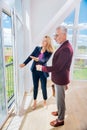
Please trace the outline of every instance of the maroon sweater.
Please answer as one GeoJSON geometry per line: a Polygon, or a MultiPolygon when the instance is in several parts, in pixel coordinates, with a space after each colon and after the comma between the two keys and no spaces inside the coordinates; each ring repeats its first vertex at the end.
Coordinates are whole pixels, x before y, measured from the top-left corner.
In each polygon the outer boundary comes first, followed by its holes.
{"type": "Polygon", "coordinates": [[[71,45],[68,40],[64,42],[60,47],[61,48],[58,48],[54,54],[52,61],[52,66],[44,66],[42,67],[42,71],[48,72],[52,72],[52,76],[51,78],[54,83],[60,85],[65,85],[69,83],[70,81],[69,75],[70,71],[71,61],[72,63],[73,50],[71,45]]]}

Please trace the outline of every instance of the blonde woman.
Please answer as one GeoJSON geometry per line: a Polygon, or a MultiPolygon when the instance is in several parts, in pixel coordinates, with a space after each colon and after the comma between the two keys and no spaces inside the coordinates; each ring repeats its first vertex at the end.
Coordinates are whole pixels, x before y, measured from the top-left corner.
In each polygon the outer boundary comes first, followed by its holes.
{"type": "Polygon", "coordinates": [[[52,48],[51,38],[49,36],[45,36],[43,39],[41,47],[37,46],[34,50],[23,63],[24,64],[20,64],[20,66],[21,68],[28,64],[32,59],[33,61],[31,68],[32,73],[33,85],[33,95],[34,101],[32,109],[34,109],[32,110],[36,109],[37,103],[37,97],[38,91],[39,79],[41,83],[42,95],[43,93],[43,98],[44,102],[43,100],[44,107],[46,107],[47,93],[47,77],[49,76],[47,72],[41,72],[37,70],[36,69],[36,65],[42,65],[46,66],[47,62],[51,56],[53,52],[53,46],[52,48]]]}

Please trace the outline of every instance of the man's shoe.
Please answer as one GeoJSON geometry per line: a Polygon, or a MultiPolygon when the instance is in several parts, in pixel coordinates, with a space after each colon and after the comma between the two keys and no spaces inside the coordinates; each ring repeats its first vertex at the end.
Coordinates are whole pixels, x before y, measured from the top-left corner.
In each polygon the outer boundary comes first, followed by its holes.
{"type": "Polygon", "coordinates": [[[58,116],[58,111],[56,111],[54,112],[50,113],[54,116],[58,116]]]}
{"type": "Polygon", "coordinates": [[[55,120],[51,122],[50,123],[51,126],[56,127],[64,125],[64,121],[59,122],[57,118],[56,120],[55,120]]]}

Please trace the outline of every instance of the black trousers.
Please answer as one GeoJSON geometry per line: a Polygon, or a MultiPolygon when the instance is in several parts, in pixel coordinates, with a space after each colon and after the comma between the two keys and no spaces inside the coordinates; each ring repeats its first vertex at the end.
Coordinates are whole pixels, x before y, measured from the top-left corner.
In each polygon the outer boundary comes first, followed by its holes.
{"type": "Polygon", "coordinates": [[[43,93],[43,99],[46,100],[47,98],[47,78],[45,77],[43,72],[35,70],[35,71],[32,72],[33,84],[34,85],[33,90],[33,94],[34,100],[37,99],[38,90],[39,84],[39,79],[41,83],[42,95],[43,93]]]}

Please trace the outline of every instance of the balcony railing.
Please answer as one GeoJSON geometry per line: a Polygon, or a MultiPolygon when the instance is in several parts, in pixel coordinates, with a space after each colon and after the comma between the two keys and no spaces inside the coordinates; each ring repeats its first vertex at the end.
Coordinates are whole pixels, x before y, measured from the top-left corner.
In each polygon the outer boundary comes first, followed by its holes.
{"type": "Polygon", "coordinates": [[[9,63],[5,65],[6,73],[6,91],[8,104],[8,108],[10,108],[10,107],[14,101],[14,76],[13,69],[14,71],[13,67],[13,63],[9,63]]]}

